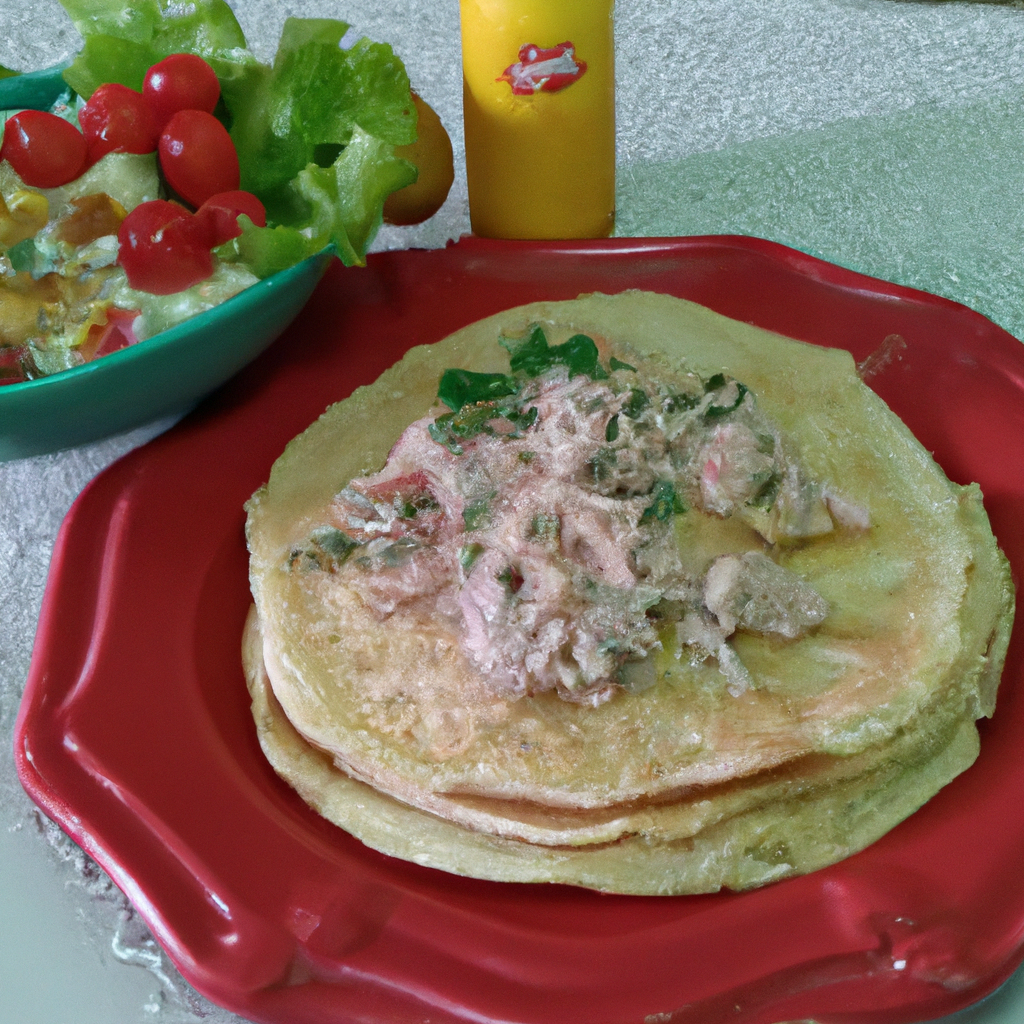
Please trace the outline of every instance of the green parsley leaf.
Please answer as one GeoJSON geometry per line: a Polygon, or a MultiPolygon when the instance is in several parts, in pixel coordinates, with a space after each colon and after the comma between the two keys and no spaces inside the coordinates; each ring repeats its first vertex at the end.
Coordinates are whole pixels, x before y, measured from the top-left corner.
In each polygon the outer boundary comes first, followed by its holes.
{"type": "Polygon", "coordinates": [[[518,338],[501,336],[498,341],[510,354],[510,369],[515,373],[522,373],[529,377],[536,377],[558,364],[568,367],[570,378],[580,374],[586,375],[596,380],[607,378],[608,374],[599,364],[597,347],[592,338],[582,334],[574,335],[561,345],[550,346],[542,327],[534,324],[528,333],[518,338]]]}
{"type": "Polygon", "coordinates": [[[680,514],[687,511],[687,505],[676,492],[672,481],[660,480],[655,485],[652,492],[652,503],[643,512],[640,519],[641,524],[653,520],[664,521],[668,519],[674,514],[680,514]]]}
{"type": "Polygon", "coordinates": [[[459,412],[465,405],[492,401],[498,398],[514,395],[518,390],[518,385],[509,375],[497,373],[480,373],[462,369],[446,369],[442,375],[439,383],[437,395],[440,400],[455,412],[459,412]]]}
{"type": "Polygon", "coordinates": [[[468,504],[463,511],[463,516],[466,532],[483,528],[489,525],[491,521],[491,510],[490,503],[496,492],[492,492],[487,497],[468,504]]]}
{"type": "Polygon", "coordinates": [[[638,388],[632,388],[629,397],[623,404],[621,410],[622,414],[632,419],[637,419],[650,402],[649,396],[642,390],[638,388]]]}
{"type": "Polygon", "coordinates": [[[754,496],[746,503],[753,508],[770,509],[774,504],[782,484],[782,475],[775,470],[767,474],[766,478],[754,496]]]}
{"type": "Polygon", "coordinates": [[[483,545],[476,543],[471,543],[460,548],[458,555],[460,565],[464,573],[468,575],[470,569],[485,549],[483,545]]]}
{"type": "MultiPolygon", "coordinates": [[[[715,419],[723,417],[739,408],[749,390],[745,385],[738,381],[732,381],[736,386],[737,394],[735,400],[725,404],[712,403],[707,406],[704,411],[705,420],[715,419]]],[[[708,381],[706,388],[706,394],[725,388],[729,382],[722,374],[717,374],[708,381]],[[716,386],[711,386],[717,382],[716,386]]]]}

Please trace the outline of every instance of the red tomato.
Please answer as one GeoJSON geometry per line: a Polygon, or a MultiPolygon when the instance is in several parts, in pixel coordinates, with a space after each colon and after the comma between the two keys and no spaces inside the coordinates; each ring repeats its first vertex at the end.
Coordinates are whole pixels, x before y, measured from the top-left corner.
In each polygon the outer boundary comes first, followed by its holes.
{"type": "Polygon", "coordinates": [[[84,136],[74,125],[55,115],[44,111],[23,110],[8,119],[4,127],[3,143],[0,147],[0,160],[6,159],[25,183],[36,188],[54,188],[64,185],[78,177],[86,167],[88,147],[84,136]]]}
{"type": "Polygon", "coordinates": [[[118,232],[119,250],[118,261],[124,269],[130,285],[134,288],[156,294],[171,294],[185,289],[209,277],[213,271],[213,261],[201,227],[193,215],[179,204],[163,200],[153,200],[139,205],[127,215],[118,232]]]}
{"type": "Polygon", "coordinates": [[[180,111],[173,115],[165,126],[159,141],[159,151],[161,167],[169,185],[177,194],[197,208],[216,193],[238,190],[240,180],[239,163],[234,144],[221,122],[208,112],[188,109],[180,111]]]}
{"type": "Polygon", "coordinates": [[[250,192],[239,190],[219,193],[206,200],[196,212],[196,217],[208,233],[210,247],[216,247],[241,234],[237,219],[240,215],[246,215],[258,227],[266,227],[266,215],[264,206],[258,198],[250,192]]]}
{"type": "Polygon", "coordinates": [[[121,84],[110,83],[99,86],[79,112],[79,122],[89,147],[89,162],[94,163],[111,151],[141,154],[156,151],[161,126],[149,105],[141,94],[121,84]]]}
{"type": "Polygon", "coordinates": [[[210,65],[197,55],[185,53],[177,53],[169,56],[152,66],[145,76],[142,93],[163,125],[178,111],[189,109],[212,113],[220,97],[220,86],[215,73],[210,65]]]}

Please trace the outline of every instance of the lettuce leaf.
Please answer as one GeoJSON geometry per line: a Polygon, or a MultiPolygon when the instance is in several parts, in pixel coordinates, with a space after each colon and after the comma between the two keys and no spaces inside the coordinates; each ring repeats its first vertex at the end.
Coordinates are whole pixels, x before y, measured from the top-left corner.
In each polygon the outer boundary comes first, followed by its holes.
{"type": "Polygon", "coordinates": [[[192,0],[187,4],[164,0],[138,0],[129,6],[121,0],[62,0],[62,4],[84,41],[83,48],[64,74],[65,81],[81,96],[88,98],[101,83],[116,82],[138,90],[149,67],[170,53],[192,51],[210,62],[218,73],[234,77],[240,67],[255,63],[234,13],[224,0],[192,0]]]}
{"type": "Polygon", "coordinates": [[[325,238],[337,245],[339,256],[346,265],[363,262],[366,251],[381,224],[383,203],[390,193],[414,181],[417,173],[414,165],[394,155],[394,146],[365,132],[356,125],[348,143],[330,168],[323,168],[311,163],[297,175],[294,187],[312,209],[308,225],[314,237],[325,238]]]}
{"type": "Polygon", "coordinates": [[[381,223],[383,201],[389,193],[415,180],[416,170],[412,164],[395,156],[393,146],[364,132],[356,126],[349,143],[330,167],[323,168],[311,163],[290,183],[296,204],[304,206],[305,214],[299,226],[279,224],[262,228],[255,226],[247,217],[240,217],[243,234],[217,249],[220,259],[244,262],[260,278],[286,268],[332,244],[345,265],[362,265],[365,261],[365,253],[381,223]]]}
{"type": "Polygon", "coordinates": [[[241,188],[254,192],[271,208],[277,205],[279,190],[310,164],[332,163],[337,151],[348,144],[356,127],[392,145],[405,145],[416,139],[416,110],[411,102],[409,81],[403,65],[388,45],[361,40],[347,51],[338,45],[349,26],[336,20],[287,18],[273,66],[247,70],[246,75],[223,85],[225,102],[232,115],[231,133],[243,168],[241,188]],[[330,160],[323,160],[324,149],[334,149],[330,160]]]}
{"type": "Polygon", "coordinates": [[[245,261],[262,278],[332,244],[345,264],[361,264],[381,222],[383,202],[391,192],[416,180],[415,166],[394,156],[394,148],[416,140],[417,117],[405,68],[390,46],[361,39],[346,50],[339,46],[350,26],[339,20],[287,18],[273,65],[259,63],[249,51],[238,21],[225,0],[139,0],[129,6],[122,0],[61,0],[85,44],[64,75],[66,83],[86,98],[103,82],[116,82],[140,90],[146,70],[171,52],[197,52],[213,66],[221,83],[222,103],[216,112],[227,124],[239,155],[242,188],[257,194],[266,207],[269,225],[262,229],[243,221],[243,234],[222,248],[223,258],[245,261]]]}

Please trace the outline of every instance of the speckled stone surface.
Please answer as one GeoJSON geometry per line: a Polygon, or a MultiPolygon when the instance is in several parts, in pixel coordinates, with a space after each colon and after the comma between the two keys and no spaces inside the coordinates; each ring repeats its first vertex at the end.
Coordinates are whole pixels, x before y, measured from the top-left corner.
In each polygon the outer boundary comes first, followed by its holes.
{"type": "MultiPolygon", "coordinates": [[[[618,234],[630,235],[741,233],[762,235],[876,276],[930,290],[964,302],[1024,339],[1024,305],[1019,300],[1024,247],[1024,10],[1009,4],[875,0],[619,0],[617,8],[618,234]]],[[[16,780],[10,747],[52,545],[62,517],[87,480],[118,456],[167,426],[166,422],[71,452],[0,465],[0,880],[0,1019],[25,1024],[123,1024],[239,1021],[192,992],[175,973],[123,896],[74,845],[36,813],[16,780]]],[[[253,50],[269,59],[286,16],[342,17],[361,34],[392,43],[405,61],[414,87],[438,110],[453,138],[458,178],[440,215],[419,228],[382,230],[376,247],[440,246],[470,229],[462,157],[460,57],[457,0],[238,0],[234,5],[253,50]]],[[[27,4],[0,0],[0,64],[23,70],[53,65],[78,49],[77,35],[56,0],[27,4]]],[[[963,1024],[1015,1024],[1024,1018],[1024,984],[1019,977],[986,1005],[953,1018],[963,1024]]]]}

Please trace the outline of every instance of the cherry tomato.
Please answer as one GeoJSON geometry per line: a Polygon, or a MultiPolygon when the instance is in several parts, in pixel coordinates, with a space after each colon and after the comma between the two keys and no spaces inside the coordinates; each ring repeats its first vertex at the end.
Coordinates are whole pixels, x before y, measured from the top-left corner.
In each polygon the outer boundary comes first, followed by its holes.
{"type": "Polygon", "coordinates": [[[238,190],[240,178],[238,157],[233,142],[224,126],[211,113],[189,109],[179,111],[171,117],[165,126],[158,145],[161,167],[168,183],[175,192],[195,207],[199,207],[209,198],[217,193],[238,190]]]}
{"type": "Polygon", "coordinates": [[[157,147],[161,125],[143,95],[121,84],[109,83],[98,87],[79,112],[79,122],[89,147],[89,162],[94,163],[111,151],[139,154],[154,152],[157,147]]]}
{"type": "Polygon", "coordinates": [[[156,294],[171,294],[185,289],[209,277],[213,271],[213,260],[201,227],[192,214],[179,204],[163,200],[153,200],[139,205],[126,216],[118,232],[119,250],[118,261],[124,269],[130,285],[134,288],[156,294]]]}
{"type": "Polygon", "coordinates": [[[0,160],[6,159],[26,184],[36,188],[54,188],[64,185],[78,177],[86,167],[88,146],[84,136],[74,125],[55,115],[45,111],[23,110],[8,119],[4,127],[3,143],[0,147],[0,160]]]}
{"type": "Polygon", "coordinates": [[[209,64],[196,54],[178,53],[169,56],[152,66],[145,75],[142,93],[163,126],[177,111],[189,109],[212,113],[220,97],[220,87],[215,72],[209,64]]]}
{"type": "Polygon", "coordinates": [[[258,227],[266,227],[266,215],[264,206],[258,198],[250,192],[237,190],[217,194],[206,200],[197,211],[195,216],[207,233],[210,247],[216,247],[241,234],[242,229],[238,224],[237,218],[244,214],[258,227]]]}

